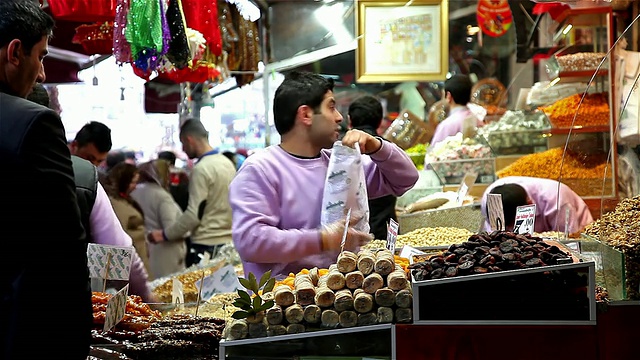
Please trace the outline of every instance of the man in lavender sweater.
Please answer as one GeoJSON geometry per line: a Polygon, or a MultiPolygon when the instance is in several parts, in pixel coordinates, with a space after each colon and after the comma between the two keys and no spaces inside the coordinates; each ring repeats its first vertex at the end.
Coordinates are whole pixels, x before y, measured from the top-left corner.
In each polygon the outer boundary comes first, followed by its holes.
{"type": "MultiPolygon", "coordinates": [[[[303,268],[326,267],[335,262],[340,248],[342,233],[340,226],[321,227],[320,220],[322,198],[326,174],[331,153],[329,149],[338,138],[342,116],[336,109],[333,91],[333,81],[315,74],[292,72],[276,90],[273,109],[276,128],[282,139],[281,144],[270,147],[247,158],[230,186],[229,198],[233,216],[232,235],[235,246],[243,262],[245,275],[251,272],[258,276],[272,269],[272,275],[281,278],[292,272],[297,272],[303,268]]],[[[358,130],[350,130],[342,140],[343,145],[352,146],[358,144],[363,155],[363,162],[369,197],[376,198],[391,194],[400,196],[414,185],[418,178],[418,172],[408,156],[396,145],[358,130]]],[[[349,228],[345,249],[355,250],[372,238],[349,228]]]]}

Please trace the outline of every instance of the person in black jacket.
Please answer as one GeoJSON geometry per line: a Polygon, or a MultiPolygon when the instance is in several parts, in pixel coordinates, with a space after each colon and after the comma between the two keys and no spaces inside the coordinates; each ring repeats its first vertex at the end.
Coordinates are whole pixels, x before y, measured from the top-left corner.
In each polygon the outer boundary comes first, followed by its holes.
{"type": "MultiPolygon", "coordinates": [[[[352,128],[360,130],[374,136],[377,136],[377,129],[381,124],[383,116],[382,106],[378,99],[370,95],[366,95],[358,98],[350,104],[348,111],[348,117],[352,128]]],[[[376,239],[386,239],[387,235],[387,224],[390,218],[397,221],[395,209],[397,199],[393,194],[379,198],[369,200],[370,217],[369,220],[370,228],[376,239]]]]}
{"type": "Polygon", "coordinates": [[[1,0],[0,5],[0,169],[0,200],[6,212],[0,219],[1,238],[4,245],[0,258],[0,359],[30,359],[43,358],[86,359],[91,339],[92,309],[86,251],[87,246],[78,208],[70,152],[66,144],[64,128],[59,116],[53,111],[25,99],[36,82],[44,82],[45,76],[42,60],[47,55],[48,41],[54,25],[53,20],[34,1],[18,0],[1,0]],[[37,331],[43,327],[64,327],[64,331],[48,331],[46,335],[37,336],[37,331]]]}

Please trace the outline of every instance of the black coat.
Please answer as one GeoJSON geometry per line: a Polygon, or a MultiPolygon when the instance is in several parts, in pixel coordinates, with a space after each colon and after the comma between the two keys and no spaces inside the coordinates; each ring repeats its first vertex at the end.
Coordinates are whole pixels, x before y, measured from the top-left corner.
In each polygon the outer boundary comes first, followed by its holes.
{"type": "Polygon", "coordinates": [[[91,338],[92,311],[86,252],[87,245],[80,217],[75,190],[74,175],[63,124],[56,113],[35,103],[0,92],[0,202],[4,211],[0,219],[0,239],[3,249],[0,253],[0,358],[7,359],[47,358],[86,359],[91,338]]]}

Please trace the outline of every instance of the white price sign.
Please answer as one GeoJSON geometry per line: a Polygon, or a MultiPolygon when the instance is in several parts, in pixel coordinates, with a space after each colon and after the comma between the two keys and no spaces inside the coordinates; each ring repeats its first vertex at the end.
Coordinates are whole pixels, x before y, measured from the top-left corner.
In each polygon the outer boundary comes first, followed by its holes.
{"type": "Polygon", "coordinates": [[[412,264],[414,263],[413,258],[414,255],[423,255],[427,253],[407,245],[404,245],[402,249],[400,255],[400,257],[409,259],[409,263],[412,264]]]}
{"type": "Polygon", "coordinates": [[[518,234],[533,234],[535,226],[535,219],[536,207],[535,203],[530,205],[520,206],[516,208],[516,215],[514,228],[514,232],[518,234]]]}
{"type": "Polygon", "coordinates": [[[388,225],[387,240],[386,248],[392,252],[392,253],[396,251],[395,250],[396,241],[399,229],[399,224],[391,218],[388,225]]]}

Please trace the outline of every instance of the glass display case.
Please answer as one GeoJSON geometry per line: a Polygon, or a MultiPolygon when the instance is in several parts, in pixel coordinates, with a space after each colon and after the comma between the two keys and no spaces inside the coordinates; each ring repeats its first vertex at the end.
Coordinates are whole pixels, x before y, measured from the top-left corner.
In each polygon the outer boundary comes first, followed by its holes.
{"type": "Polygon", "coordinates": [[[460,185],[466,174],[473,173],[477,174],[475,184],[489,184],[496,180],[495,158],[491,148],[486,141],[484,137],[478,136],[472,139],[463,139],[462,134],[458,133],[457,135],[449,137],[429,149],[425,157],[425,166],[430,169],[433,169],[444,185],[460,185]]]}
{"type": "Polygon", "coordinates": [[[627,295],[626,288],[625,257],[623,253],[589,235],[582,234],[580,238],[560,241],[579,254],[585,261],[593,261],[595,264],[595,278],[596,284],[606,289],[609,295],[610,301],[622,300],[626,299],[627,295]]]}
{"type": "Polygon", "coordinates": [[[485,138],[487,142],[496,156],[507,155],[530,154],[547,150],[547,133],[550,128],[550,124],[546,115],[541,111],[535,110],[533,111],[509,110],[496,121],[490,123],[479,129],[478,133],[485,138]]]}

